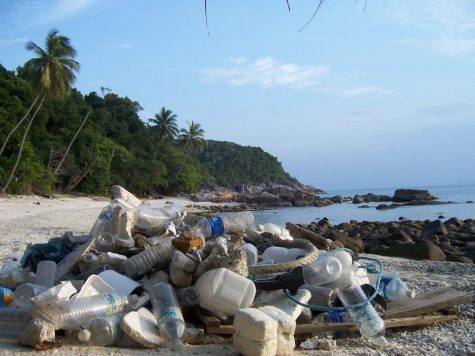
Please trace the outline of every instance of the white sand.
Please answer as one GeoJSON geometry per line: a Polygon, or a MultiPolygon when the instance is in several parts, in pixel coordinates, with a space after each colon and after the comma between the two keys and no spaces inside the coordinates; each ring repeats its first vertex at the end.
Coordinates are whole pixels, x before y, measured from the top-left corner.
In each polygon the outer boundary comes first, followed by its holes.
{"type": "MultiPolygon", "coordinates": [[[[12,251],[25,248],[28,243],[45,243],[50,237],[60,236],[65,230],[71,230],[76,235],[88,233],[101,210],[109,201],[105,198],[80,198],[61,196],[51,199],[33,196],[22,196],[18,197],[0,198],[0,262],[12,251]]],[[[461,320],[413,330],[403,329],[387,332],[389,344],[388,348],[379,350],[362,338],[350,338],[337,341],[338,349],[332,352],[321,352],[321,354],[371,354],[410,355],[415,354],[438,355],[446,354],[463,355],[475,351],[475,306],[472,304],[461,307],[461,320]]],[[[410,287],[414,288],[419,292],[449,286],[463,290],[475,297],[475,266],[449,262],[426,262],[392,258],[383,258],[387,270],[399,271],[410,287]]],[[[101,348],[81,346],[77,345],[65,345],[61,348],[51,351],[59,355],[72,355],[155,354],[157,350],[124,349],[114,348],[101,348]]],[[[187,354],[237,355],[230,343],[195,346],[189,346],[187,354]]],[[[35,353],[29,349],[17,346],[14,342],[0,342],[0,355],[35,353]]],[[[146,201],[152,208],[170,201],[184,207],[191,204],[210,205],[210,203],[195,203],[180,197],[146,201]]],[[[314,354],[315,351],[304,351],[296,349],[295,354],[314,354]]],[[[160,354],[174,354],[163,348],[159,348],[160,354]]]]}

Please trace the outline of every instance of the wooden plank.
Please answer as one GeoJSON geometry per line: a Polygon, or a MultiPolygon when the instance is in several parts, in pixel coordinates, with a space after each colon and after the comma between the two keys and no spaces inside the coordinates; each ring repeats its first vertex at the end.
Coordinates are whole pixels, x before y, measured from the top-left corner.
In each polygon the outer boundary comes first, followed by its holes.
{"type": "Polygon", "coordinates": [[[406,300],[398,302],[392,302],[388,303],[388,308],[386,312],[385,318],[395,318],[410,317],[444,309],[449,309],[454,306],[461,304],[472,303],[473,298],[468,294],[450,287],[448,288],[431,291],[417,295],[416,298],[406,300]]]}
{"type": "MultiPolygon", "coordinates": [[[[410,317],[406,318],[388,319],[384,320],[386,329],[402,327],[423,326],[443,322],[451,321],[457,319],[458,315],[426,315],[428,316],[410,317]]],[[[359,331],[354,323],[324,323],[322,324],[302,324],[296,326],[295,335],[304,334],[310,334],[315,332],[330,331],[359,331]]],[[[207,333],[226,335],[232,335],[234,330],[232,325],[219,325],[221,326],[207,328],[207,333]]]]}
{"type": "Polygon", "coordinates": [[[199,307],[195,307],[193,310],[196,316],[203,324],[209,328],[212,327],[218,327],[221,325],[221,321],[217,318],[218,317],[205,315],[199,307]]]}

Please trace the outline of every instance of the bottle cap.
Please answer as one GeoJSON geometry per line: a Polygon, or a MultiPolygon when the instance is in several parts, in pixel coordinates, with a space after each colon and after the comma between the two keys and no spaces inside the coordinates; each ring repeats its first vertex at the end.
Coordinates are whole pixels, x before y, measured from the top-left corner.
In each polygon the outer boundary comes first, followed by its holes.
{"type": "Polygon", "coordinates": [[[89,341],[91,336],[91,332],[87,329],[83,329],[78,332],[78,339],[83,342],[87,342],[89,341]]]}
{"type": "Polygon", "coordinates": [[[416,294],[414,290],[407,290],[406,292],[406,296],[409,298],[415,298],[416,294]]]}

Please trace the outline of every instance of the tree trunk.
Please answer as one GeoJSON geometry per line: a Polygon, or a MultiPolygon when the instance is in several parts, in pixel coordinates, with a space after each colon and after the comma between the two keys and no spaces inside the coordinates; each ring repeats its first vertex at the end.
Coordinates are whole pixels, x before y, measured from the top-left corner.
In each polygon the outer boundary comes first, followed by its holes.
{"type": "Polygon", "coordinates": [[[181,172],[186,162],[186,159],[189,153],[190,149],[189,147],[185,153],[185,157],[181,166],[178,172],[175,177],[175,179],[177,179],[181,172]]]}
{"type": "Polygon", "coordinates": [[[16,130],[22,123],[26,118],[38,100],[40,96],[40,93],[35,99],[23,117],[15,126],[9,133],[4,142],[0,150],[0,156],[1,156],[9,140],[12,135],[16,130]]]}
{"type": "Polygon", "coordinates": [[[114,146],[112,151],[111,156],[108,163],[107,170],[109,170],[114,156],[115,155],[116,147],[117,146],[114,146]]]}
{"type": "Polygon", "coordinates": [[[5,194],[11,181],[14,175],[21,157],[25,141],[30,128],[33,121],[40,109],[45,99],[45,96],[43,96],[32,117],[29,122],[27,127],[23,135],[18,155],[16,161],[5,186],[2,188],[2,192],[5,194]]]}
{"type": "Polygon", "coordinates": [[[85,123],[89,116],[91,112],[91,108],[87,113],[85,117],[80,126],[76,132],[69,145],[63,157],[58,165],[54,171],[55,175],[58,172],[65,159],[75,140],[85,123]]]}
{"type": "Polygon", "coordinates": [[[79,179],[67,188],[66,191],[69,192],[76,188],[80,183],[89,173],[92,169],[96,163],[99,157],[99,155],[96,155],[94,159],[79,179]]]}

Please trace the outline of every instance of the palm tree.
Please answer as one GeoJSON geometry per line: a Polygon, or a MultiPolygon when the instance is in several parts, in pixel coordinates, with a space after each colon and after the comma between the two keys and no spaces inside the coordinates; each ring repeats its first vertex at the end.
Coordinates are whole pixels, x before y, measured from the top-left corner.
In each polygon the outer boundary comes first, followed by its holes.
{"type": "Polygon", "coordinates": [[[46,37],[46,51],[30,40],[26,45],[26,49],[34,51],[37,57],[33,58],[26,62],[24,67],[31,73],[31,78],[34,90],[37,92],[39,103],[24,132],[20,146],[18,155],[9,177],[5,185],[1,190],[5,193],[14,175],[21,157],[26,137],[33,121],[42,106],[45,99],[52,100],[56,100],[61,98],[68,93],[76,78],[74,73],[79,71],[80,66],[78,62],[73,59],[76,55],[76,50],[71,46],[69,38],[59,34],[58,30],[51,30],[46,37]]]}
{"type": "Polygon", "coordinates": [[[175,139],[178,135],[179,131],[176,120],[177,116],[170,110],[166,109],[162,107],[159,114],[155,114],[155,118],[149,120],[149,122],[153,124],[153,128],[157,131],[156,132],[158,139],[158,143],[157,148],[155,152],[153,160],[155,160],[158,154],[159,146],[167,141],[175,139]]]}
{"type": "Polygon", "coordinates": [[[191,123],[188,122],[188,130],[183,128],[180,131],[179,138],[185,149],[185,157],[175,179],[179,176],[184,166],[186,159],[188,155],[191,151],[200,151],[207,145],[207,141],[204,137],[204,131],[201,127],[201,124],[191,121],[191,123]]]}

